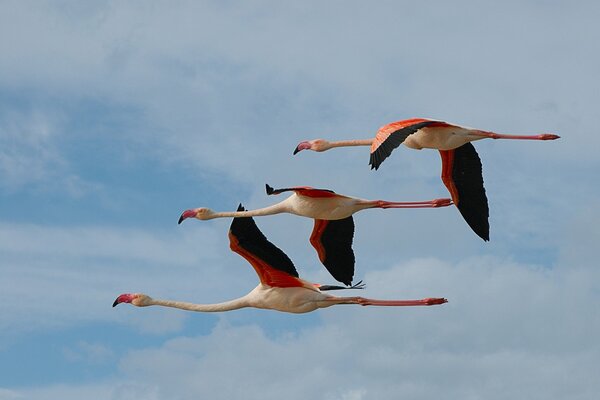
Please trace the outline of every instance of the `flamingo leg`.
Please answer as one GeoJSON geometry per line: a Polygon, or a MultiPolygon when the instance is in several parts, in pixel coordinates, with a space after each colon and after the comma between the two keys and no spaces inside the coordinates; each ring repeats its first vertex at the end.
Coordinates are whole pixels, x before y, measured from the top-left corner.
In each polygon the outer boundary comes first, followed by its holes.
{"type": "Polygon", "coordinates": [[[382,200],[378,200],[374,202],[374,207],[379,208],[387,209],[388,208],[431,208],[444,207],[449,206],[453,204],[451,199],[447,198],[443,198],[439,199],[435,199],[430,201],[412,202],[391,202],[382,200]]]}
{"type": "Polygon", "coordinates": [[[444,304],[448,302],[448,300],[444,298],[428,298],[417,300],[380,300],[361,297],[333,297],[326,300],[335,302],[337,304],[356,304],[364,306],[427,306],[444,304]]]}
{"type": "Polygon", "coordinates": [[[528,140],[554,140],[560,138],[560,136],[553,134],[524,135],[499,134],[494,132],[474,130],[468,133],[472,135],[494,139],[505,139],[528,140]]]}

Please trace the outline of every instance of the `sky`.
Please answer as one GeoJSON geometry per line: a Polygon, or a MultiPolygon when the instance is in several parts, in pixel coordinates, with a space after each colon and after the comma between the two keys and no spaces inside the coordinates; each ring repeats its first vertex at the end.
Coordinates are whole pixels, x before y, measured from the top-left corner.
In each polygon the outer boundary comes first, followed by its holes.
{"type": "MultiPolygon", "coordinates": [[[[93,399],[295,399],[356,400],[379,399],[594,399],[600,390],[596,372],[600,363],[600,273],[594,247],[600,242],[599,137],[595,119],[600,106],[598,1],[436,1],[425,2],[391,1],[216,2],[196,1],[0,2],[0,400],[93,399]],[[398,148],[376,173],[368,168],[368,149],[360,147],[291,155],[298,142],[319,137],[335,140],[371,137],[385,123],[415,117],[427,117],[503,133],[557,133],[562,139],[552,142],[485,140],[474,143],[483,165],[490,210],[491,242],[483,242],[470,230],[454,207],[418,210],[368,210],[355,215],[356,275],[368,285],[362,295],[373,298],[447,297],[444,306],[408,309],[341,306],[300,315],[248,309],[220,314],[204,314],[157,308],[110,307],[118,294],[129,292],[200,303],[219,302],[246,294],[258,283],[247,262],[228,249],[228,219],[176,222],[182,210],[203,206],[222,211],[266,206],[280,199],[265,196],[264,187],[313,186],[363,198],[405,201],[446,197],[437,151],[398,148]]],[[[295,216],[280,215],[256,219],[259,227],[271,241],[288,254],[305,280],[333,284],[308,241],[313,221],[295,216]]]]}

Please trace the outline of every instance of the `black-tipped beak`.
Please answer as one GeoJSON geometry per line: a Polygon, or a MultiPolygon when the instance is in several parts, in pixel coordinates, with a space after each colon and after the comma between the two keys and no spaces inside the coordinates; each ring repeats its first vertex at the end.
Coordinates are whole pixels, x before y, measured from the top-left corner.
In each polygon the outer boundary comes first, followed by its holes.
{"type": "Polygon", "coordinates": [[[196,211],[194,210],[185,210],[181,215],[178,221],[178,224],[181,224],[184,220],[188,218],[193,217],[196,215],[196,211]]]}
{"type": "Polygon", "coordinates": [[[122,294],[116,298],[116,299],[113,303],[113,307],[117,306],[118,304],[125,303],[131,303],[135,299],[137,295],[136,294],[124,293],[126,294],[122,294]]]}
{"type": "Polygon", "coordinates": [[[311,141],[304,141],[299,143],[293,153],[294,155],[303,150],[310,149],[311,149],[311,141]]]}

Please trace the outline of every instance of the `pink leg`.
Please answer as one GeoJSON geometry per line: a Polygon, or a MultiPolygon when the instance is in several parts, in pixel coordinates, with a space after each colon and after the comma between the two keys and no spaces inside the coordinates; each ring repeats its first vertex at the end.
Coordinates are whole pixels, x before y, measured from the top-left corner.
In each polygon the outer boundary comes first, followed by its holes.
{"type": "Polygon", "coordinates": [[[374,207],[387,209],[388,208],[431,208],[444,207],[449,206],[453,204],[451,199],[447,198],[440,199],[435,199],[430,201],[412,202],[392,202],[380,200],[375,201],[374,207]]]}
{"type": "Polygon", "coordinates": [[[360,297],[334,297],[332,296],[326,300],[339,304],[356,304],[364,306],[426,306],[443,304],[449,302],[444,298],[427,298],[419,300],[379,300],[360,297]]]}
{"type": "Polygon", "coordinates": [[[494,139],[508,139],[531,140],[554,140],[560,138],[560,136],[553,134],[526,135],[518,135],[500,134],[492,132],[484,131],[471,131],[470,134],[494,139]]]}
{"type": "Polygon", "coordinates": [[[448,302],[446,298],[427,298],[419,300],[378,300],[359,297],[358,300],[358,304],[365,306],[422,306],[439,305],[448,302]]]}

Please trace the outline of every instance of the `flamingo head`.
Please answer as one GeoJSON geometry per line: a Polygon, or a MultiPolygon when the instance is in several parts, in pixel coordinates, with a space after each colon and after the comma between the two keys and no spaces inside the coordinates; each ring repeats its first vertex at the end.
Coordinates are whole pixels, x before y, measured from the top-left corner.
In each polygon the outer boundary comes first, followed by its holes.
{"type": "Polygon", "coordinates": [[[151,298],[145,294],[139,293],[125,293],[127,294],[122,294],[114,301],[113,306],[114,307],[121,303],[129,303],[133,305],[138,307],[142,307],[150,305],[151,298]]]}
{"type": "Polygon", "coordinates": [[[300,142],[297,146],[293,153],[294,155],[303,150],[310,150],[320,152],[330,149],[330,144],[327,140],[321,139],[315,139],[313,140],[300,142]]]}
{"type": "Polygon", "coordinates": [[[195,218],[200,220],[204,220],[211,219],[214,213],[211,209],[202,207],[204,208],[199,208],[187,210],[182,213],[178,221],[178,224],[181,224],[185,219],[190,218],[195,218]]]}

